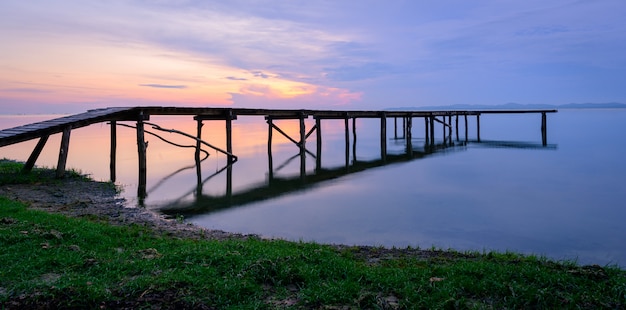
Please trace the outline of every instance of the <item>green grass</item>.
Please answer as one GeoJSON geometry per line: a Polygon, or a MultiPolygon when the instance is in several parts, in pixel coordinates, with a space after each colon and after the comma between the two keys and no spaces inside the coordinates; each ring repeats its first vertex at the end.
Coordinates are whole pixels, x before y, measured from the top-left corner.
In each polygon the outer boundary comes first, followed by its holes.
{"type": "MultiPolygon", "coordinates": [[[[51,181],[55,176],[55,170],[38,167],[33,168],[31,172],[25,173],[21,172],[25,163],[4,158],[0,160],[0,185],[13,184],[32,184],[40,182],[43,180],[51,181]]],[[[72,169],[65,171],[65,177],[74,178],[78,178],[86,180],[89,178],[79,171],[72,169]]]]}
{"type": "MultiPolygon", "coordinates": [[[[570,262],[554,262],[541,258],[510,253],[462,253],[434,251],[430,258],[419,258],[411,254],[388,256],[381,248],[378,261],[364,258],[362,248],[353,247],[341,250],[320,244],[251,239],[221,241],[199,240],[183,240],[166,236],[157,236],[146,228],[134,225],[121,227],[32,210],[17,202],[0,197],[0,308],[7,307],[47,306],[51,308],[141,308],[156,304],[174,308],[259,309],[291,308],[338,309],[363,308],[369,309],[540,308],[626,308],[626,272],[616,267],[578,266],[570,262]]],[[[370,249],[375,255],[379,249],[370,249]]]]}

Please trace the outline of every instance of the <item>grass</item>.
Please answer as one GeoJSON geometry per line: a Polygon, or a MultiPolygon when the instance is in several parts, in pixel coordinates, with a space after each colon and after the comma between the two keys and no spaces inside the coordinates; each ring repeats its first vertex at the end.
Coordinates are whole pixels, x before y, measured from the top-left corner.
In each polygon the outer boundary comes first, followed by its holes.
{"type": "Polygon", "coordinates": [[[457,308],[481,309],[488,308],[626,308],[626,272],[616,267],[578,266],[571,262],[556,262],[533,256],[524,256],[513,253],[462,253],[435,251],[426,259],[409,254],[388,256],[384,249],[369,249],[369,256],[379,259],[367,259],[360,247],[337,248],[320,244],[252,239],[219,241],[203,240],[183,240],[165,236],[157,236],[146,228],[134,225],[121,227],[32,210],[19,203],[0,196],[0,308],[34,307],[65,308],[148,308],[158,305],[164,308],[263,309],[289,308],[326,309],[368,308],[372,309],[457,308]]]}

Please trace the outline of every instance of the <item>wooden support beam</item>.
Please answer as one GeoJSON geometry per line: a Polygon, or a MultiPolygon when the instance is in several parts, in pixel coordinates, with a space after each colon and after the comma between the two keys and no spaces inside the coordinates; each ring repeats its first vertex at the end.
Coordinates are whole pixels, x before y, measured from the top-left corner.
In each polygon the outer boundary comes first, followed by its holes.
{"type": "MultiPolygon", "coordinates": [[[[349,128],[349,118],[346,116],[344,120],[345,130],[345,165],[347,169],[349,166],[349,160],[350,150],[349,145],[350,147],[349,128]]],[[[356,143],[356,142],[357,141],[353,142],[356,143]]]]}
{"type": "Polygon", "coordinates": [[[430,122],[430,143],[431,145],[435,145],[435,117],[433,116],[431,116],[428,118],[430,122]]]}
{"type": "Polygon", "coordinates": [[[541,130],[542,136],[542,142],[543,146],[547,146],[547,121],[546,112],[542,112],[541,130]]]}
{"type": "Polygon", "coordinates": [[[413,155],[412,138],[412,117],[406,117],[405,139],[406,143],[406,149],[407,155],[411,156],[413,155]]]}
{"type": "Polygon", "coordinates": [[[110,124],[111,128],[110,129],[110,168],[110,181],[115,183],[116,179],[116,160],[117,138],[117,122],[115,121],[111,121],[110,124]]]}
{"type": "Polygon", "coordinates": [[[480,138],[480,114],[476,114],[477,122],[477,140],[479,143],[481,139],[480,138]]]}
{"type": "Polygon", "coordinates": [[[56,172],[56,178],[60,178],[64,177],[69,147],[71,129],[71,126],[67,126],[63,131],[61,142],[59,155],[57,167],[56,172]]]}
{"type": "Polygon", "coordinates": [[[302,114],[299,120],[300,128],[300,141],[299,145],[300,149],[300,170],[301,178],[304,180],[306,176],[306,132],[305,121],[306,115],[302,114]]]}
{"type": "Polygon", "coordinates": [[[40,138],[40,139],[25,164],[22,170],[23,173],[27,173],[33,170],[34,165],[46,143],[49,137],[49,135],[45,135],[40,138]]]}
{"type": "Polygon", "coordinates": [[[357,160],[357,130],[356,126],[357,122],[357,118],[353,116],[352,121],[352,127],[353,139],[352,150],[353,164],[356,164],[357,160]]]}
{"type": "Polygon", "coordinates": [[[459,141],[459,116],[457,113],[455,116],[455,126],[456,136],[456,140],[459,141]]]}
{"type": "Polygon", "coordinates": [[[147,153],[146,155],[147,145],[145,140],[144,129],[144,124],[143,113],[140,113],[140,117],[137,121],[136,128],[137,138],[138,160],[138,195],[140,206],[147,195],[146,189],[147,177],[147,153]]]}
{"type": "Polygon", "coordinates": [[[322,136],[321,125],[321,121],[320,117],[315,119],[316,125],[315,123],[316,133],[316,169],[317,171],[321,170],[322,164],[321,160],[322,146],[322,136]]]}
{"type": "Polygon", "coordinates": [[[386,125],[386,116],[384,112],[380,113],[382,115],[380,119],[381,125],[380,123],[381,129],[380,135],[381,151],[381,160],[386,161],[387,148],[387,144],[386,125]]]}
{"type": "Polygon", "coordinates": [[[424,117],[425,129],[425,135],[424,133],[425,143],[426,145],[430,144],[429,140],[430,142],[429,136],[430,138],[429,131],[429,121],[428,117],[424,117]]]}
{"type": "Polygon", "coordinates": [[[202,194],[203,187],[202,184],[203,183],[202,174],[200,154],[201,150],[202,133],[203,123],[202,119],[196,118],[197,124],[196,145],[194,157],[195,161],[196,169],[197,183],[196,194],[199,198],[202,194]]]}
{"type": "MultiPolygon", "coordinates": [[[[233,154],[232,139],[232,119],[233,121],[232,111],[230,111],[225,121],[226,123],[226,145],[227,151],[229,154],[233,154]]],[[[228,155],[228,164],[230,164],[234,162],[234,160],[233,156],[228,155]]],[[[231,171],[232,173],[232,168],[231,171]]]]}
{"type": "Polygon", "coordinates": [[[268,178],[270,182],[273,180],[273,166],[272,149],[272,145],[273,131],[274,125],[271,117],[267,117],[268,129],[268,178]]]}

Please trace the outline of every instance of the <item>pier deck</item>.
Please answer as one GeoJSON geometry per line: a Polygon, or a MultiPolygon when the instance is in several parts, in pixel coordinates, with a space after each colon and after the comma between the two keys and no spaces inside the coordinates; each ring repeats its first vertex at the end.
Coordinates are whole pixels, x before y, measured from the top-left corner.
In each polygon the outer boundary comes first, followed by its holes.
{"type": "MultiPolygon", "coordinates": [[[[25,164],[24,171],[31,171],[50,135],[62,133],[57,170],[57,176],[62,177],[65,172],[71,130],[102,122],[109,122],[111,126],[111,137],[110,160],[111,180],[115,182],[116,134],[117,121],[136,122],[139,168],[139,180],[138,197],[146,196],[146,144],[144,138],[144,124],[155,125],[148,123],[151,115],[192,115],[198,126],[196,136],[178,132],[196,140],[196,162],[199,167],[199,151],[204,145],[228,155],[229,165],[238,160],[232,149],[232,122],[239,116],[263,116],[268,124],[268,155],[272,153],[272,135],[275,130],[291,141],[300,149],[301,171],[304,176],[306,153],[312,154],[306,148],[306,140],[311,134],[316,133],[317,154],[316,158],[317,166],[321,168],[321,160],[322,120],[341,119],[345,120],[346,140],[346,152],[349,147],[349,120],[352,119],[352,132],[356,134],[355,119],[360,118],[380,118],[380,142],[381,160],[385,163],[387,156],[387,118],[394,118],[394,130],[397,137],[397,119],[402,118],[403,137],[406,141],[406,153],[412,153],[412,127],[414,118],[424,118],[424,135],[426,144],[434,145],[435,137],[435,124],[441,124],[443,145],[451,140],[453,128],[456,128],[456,136],[459,137],[459,117],[463,117],[465,126],[465,140],[468,141],[468,116],[476,117],[477,135],[476,140],[480,143],[480,115],[485,114],[513,114],[528,113],[541,114],[542,145],[547,146],[546,114],[558,112],[555,110],[496,110],[406,111],[390,110],[374,111],[342,110],[314,110],[302,109],[296,110],[274,109],[176,107],[147,106],[149,107],[116,107],[90,110],[86,112],[36,123],[0,130],[0,147],[35,139],[40,139],[25,164]],[[226,122],[226,150],[221,150],[202,140],[202,131],[203,121],[222,120],[226,122]],[[300,132],[298,137],[290,137],[272,121],[285,119],[299,120],[300,132]],[[315,125],[307,131],[304,120],[310,117],[315,118],[315,125]]],[[[271,178],[273,171],[271,159],[269,173],[271,178]]]]}

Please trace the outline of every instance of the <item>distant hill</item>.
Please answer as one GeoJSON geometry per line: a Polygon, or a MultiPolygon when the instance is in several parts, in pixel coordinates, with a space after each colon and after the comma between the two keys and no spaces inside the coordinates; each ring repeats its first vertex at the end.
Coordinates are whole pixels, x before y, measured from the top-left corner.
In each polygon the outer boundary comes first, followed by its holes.
{"type": "Polygon", "coordinates": [[[521,110],[550,109],[586,109],[609,108],[626,108],[626,104],[620,103],[572,103],[560,105],[540,104],[529,104],[507,103],[506,104],[496,105],[476,105],[462,104],[443,106],[406,107],[391,108],[387,110],[399,110],[403,111],[418,110],[521,110]]]}

